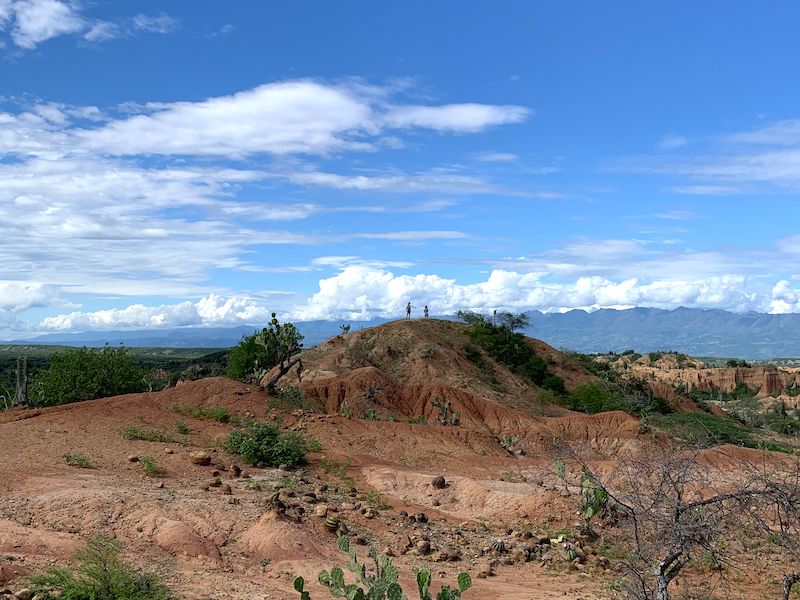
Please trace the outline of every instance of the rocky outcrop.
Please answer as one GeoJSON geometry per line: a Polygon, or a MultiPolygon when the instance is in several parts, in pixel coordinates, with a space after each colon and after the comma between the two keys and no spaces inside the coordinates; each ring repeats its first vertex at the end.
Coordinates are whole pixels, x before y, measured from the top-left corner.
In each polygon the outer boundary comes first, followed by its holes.
{"type": "Polygon", "coordinates": [[[800,368],[789,368],[762,366],[727,368],[677,369],[663,369],[639,365],[631,365],[631,372],[641,379],[650,382],[664,382],[678,388],[684,387],[688,392],[695,389],[707,392],[730,393],[738,388],[746,388],[753,391],[758,398],[775,397],[786,394],[795,395],[800,388],[800,368]]]}

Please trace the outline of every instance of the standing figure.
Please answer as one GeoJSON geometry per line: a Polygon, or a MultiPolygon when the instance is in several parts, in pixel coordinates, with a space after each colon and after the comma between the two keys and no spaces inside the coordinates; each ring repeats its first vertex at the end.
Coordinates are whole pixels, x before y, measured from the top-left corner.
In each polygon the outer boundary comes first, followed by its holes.
{"type": "Polygon", "coordinates": [[[424,307],[424,313],[423,311],[424,317],[425,319],[429,318],[429,310],[426,304],[424,307]]]}
{"type": "Polygon", "coordinates": [[[414,308],[409,301],[406,307],[406,318],[409,319],[411,318],[411,309],[414,308]]]}

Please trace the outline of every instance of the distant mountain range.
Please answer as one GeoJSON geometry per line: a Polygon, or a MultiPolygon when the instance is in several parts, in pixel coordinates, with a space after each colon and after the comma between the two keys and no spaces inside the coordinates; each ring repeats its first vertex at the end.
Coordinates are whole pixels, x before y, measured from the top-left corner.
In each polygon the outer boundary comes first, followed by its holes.
{"type": "Polygon", "coordinates": [[[773,315],[753,312],[735,313],[722,310],[691,309],[682,307],[672,310],[637,308],[622,310],[604,309],[592,312],[575,310],[564,313],[546,314],[536,311],[529,312],[532,325],[525,333],[543,340],[556,347],[588,353],[613,351],[620,352],[630,348],[642,352],[662,350],[673,350],[695,356],[730,357],[749,359],[762,359],[800,356],[800,314],[773,315]]]}
{"type": "MultiPolygon", "coordinates": [[[[751,312],[741,314],[720,310],[635,308],[626,310],[573,311],[547,314],[536,311],[529,312],[531,323],[525,334],[541,339],[554,346],[587,353],[632,350],[642,352],[672,350],[696,356],[731,357],[750,359],[763,359],[785,357],[800,357],[800,314],[774,315],[751,312]]],[[[125,345],[134,347],[219,348],[234,346],[244,336],[261,327],[254,325],[223,328],[180,328],[157,330],[91,332],[47,334],[24,341],[9,342],[15,344],[45,344],[79,346],[125,345]]],[[[340,332],[341,321],[319,320],[295,323],[305,337],[305,347],[315,345],[340,332]]],[[[383,318],[368,321],[350,322],[353,330],[374,326],[389,321],[383,318]]]]}

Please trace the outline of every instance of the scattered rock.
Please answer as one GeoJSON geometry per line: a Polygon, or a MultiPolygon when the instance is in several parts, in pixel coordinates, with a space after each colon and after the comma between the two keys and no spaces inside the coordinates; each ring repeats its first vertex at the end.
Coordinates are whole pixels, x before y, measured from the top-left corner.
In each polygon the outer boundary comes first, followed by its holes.
{"type": "Polygon", "coordinates": [[[220,487],[222,486],[222,482],[219,478],[215,478],[206,484],[210,487],[220,487]]]}
{"type": "Polygon", "coordinates": [[[209,453],[202,451],[196,451],[189,454],[189,459],[191,463],[202,466],[207,466],[211,464],[211,456],[209,453]]]}
{"type": "Polygon", "coordinates": [[[127,458],[128,461],[132,463],[135,463],[139,461],[139,457],[136,455],[129,455],[127,458]]]}
{"type": "Polygon", "coordinates": [[[15,592],[14,597],[18,600],[32,600],[34,595],[33,591],[27,588],[25,588],[15,592]]]}
{"type": "Polygon", "coordinates": [[[231,472],[233,473],[234,477],[238,478],[241,474],[242,472],[241,468],[237,465],[233,464],[235,465],[231,465],[231,472]]]}
{"type": "Polygon", "coordinates": [[[314,516],[318,518],[326,518],[328,511],[328,507],[324,504],[318,504],[314,510],[314,516]]]}
{"type": "Polygon", "coordinates": [[[429,541],[425,540],[421,540],[416,543],[415,548],[417,554],[424,556],[430,554],[431,550],[431,545],[429,541]]]}
{"type": "Polygon", "coordinates": [[[479,563],[477,577],[480,578],[485,578],[489,577],[493,575],[493,570],[492,565],[487,561],[479,563]]]}
{"type": "Polygon", "coordinates": [[[435,489],[442,489],[446,487],[446,481],[443,475],[439,475],[434,477],[431,483],[435,489]]]}
{"type": "Polygon", "coordinates": [[[231,495],[232,493],[232,489],[230,485],[229,484],[225,484],[221,486],[221,491],[223,495],[231,495]]]}
{"type": "Polygon", "coordinates": [[[166,448],[165,451],[165,453],[169,455],[174,454],[174,449],[170,448],[166,448]]]}

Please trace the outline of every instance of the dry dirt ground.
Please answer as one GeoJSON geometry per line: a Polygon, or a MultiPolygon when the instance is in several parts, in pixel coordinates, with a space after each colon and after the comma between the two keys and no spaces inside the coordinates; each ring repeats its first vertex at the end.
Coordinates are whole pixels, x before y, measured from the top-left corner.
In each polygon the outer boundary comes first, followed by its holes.
{"type": "MultiPolygon", "coordinates": [[[[112,535],[124,543],[124,556],[135,564],[163,572],[172,588],[185,599],[295,599],[292,582],[297,574],[306,577],[315,600],[330,597],[316,582],[318,571],[346,562],[320,514],[337,513],[363,559],[369,544],[392,555],[411,598],[413,567],[430,564],[437,582],[452,582],[460,570],[471,572],[475,586],[464,598],[539,600],[616,598],[612,588],[618,575],[600,549],[583,542],[581,565],[565,561],[559,546],[548,541],[579,522],[577,495],[564,490],[553,470],[552,440],[565,440],[595,453],[594,470],[612,472],[616,463],[599,457],[634,451],[639,442],[639,421],[619,411],[590,416],[537,406],[538,389],[498,367],[489,376],[463,357],[462,325],[433,321],[397,323],[336,337],[304,354],[304,372],[288,374],[324,412],[277,409],[262,389],[221,378],[203,379],[160,392],[116,397],[46,409],[0,412],[0,586],[19,587],[23,577],[49,566],[67,564],[75,549],[97,533],[112,535]],[[224,407],[238,419],[280,420],[282,427],[320,440],[321,450],[310,453],[308,465],[293,472],[249,467],[222,450],[222,442],[235,426],[178,414],[174,408],[224,407]],[[449,398],[462,420],[458,427],[437,423],[436,398],[449,398]],[[172,440],[155,442],[127,439],[121,432],[130,427],[160,431],[172,440]],[[136,458],[152,457],[164,471],[163,477],[148,477],[136,458]],[[67,466],[64,454],[85,454],[95,468],[67,466]],[[213,456],[210,466],[193,465],[188,455],[201,449],[213,456]],[[368,405],[385,420],[359,419],[368,405]],[[436,475],[444,475],[448,484],[441,490],[431,486],[436,475]],[[500,443],[504,437],[517,438],[511,453],[500,443]],[[177,433],[176,420],[184,421],[190,432],[177,433]],[[408,423],[421,415],[427,424],[408,423]],[[233,464],[245,469],[237,478],[233,464]],[[506,550],[492,549],[499,539],[506,550]],[[220,487],[208,487],[218,475],[220,487]],[[477,577],[491,566],[490,577],[477,577]]],[[[532,342],[551,370],[564,378],[569,389],[592,377],[544,344],[532,342]]],[[[756,581],[737,581],[732,591],[757,590],[774,597],[775,579],[755,576],[756,581]]],[[[678,582],[685,591],[697,582],[678,582]]]]}
{"type": "MultiPolygon", "coordinates": [[[[411,567],[430,562],[443,583],[464,569],[476,576],[479,563],[501,557],[476,555],[496,538],[514,541],[507,528],[539,534],[571,525],[576,520],[574,503],[545,482],[547,466],[536,458],[513,459],[498,446],[484,457],[473,449],[491,445],[485,435],[444,426],[364,421],[328,415],[284,416],[284,426],[302,429],[322,440],[322,451],[312,454],[309,467],[295,473],[245,467],[247,478],[235,478],[229,467],[238,461],[217,447],[233,426],[177,415],[172,406],[223,406],[239,417],[274,417],[263,391],[223,379],[206,379],[157,393],[116,397],[42,410],[0,414],[0,585],[50,565],[64,564],[87,537],[103,532],[118,537],[125,545],[125,555],[137,564],[162,570],[184,598],[297,598],[290,585],[297,573],[314,582],[318,571],[344,562],[322,520],[309,514],[299,521],[275,513],[268,503],[274,485],[300,489],[330,486],[329,505],[341,507],[352,486],[378,506],[378,516],[368,519],[355,510],[341,513],[343,522],[375,546],[401,553],[409,537],[429,537],[434,550],[430,556],[400,555],[395,559],[410,586],[411,567]],[[233,490],[228,496],[217,488],[203,489],[217,467],[192,465],[188,453],[205,447],[226,470],[219,475],[233,490]],[[130,426],[169,432],[177,439],[172,443],[125,440],[120,431],[130,426]],[[147,477],[128,456],[153,457],[166,471],[164,478],[147,477]],[[461,539],[452,545],[463,557],[455,562],[433,562],[442,540],[461,539]],[[67,453],[86,455],[97,468],[85,469],[67,466],[63,457],[67,453]],[[428,514],[428,524],[403,524],[399,511],[428,514]],[[429,482],[440,472],[450,481],[444,490],[434,490],[429,482]],[[175,433],[175,419],[184,420],[192,431],[186,436],[175,433]]],[[[611,577],[594,568],[583,573],[544,567],[539,560],[496,566],[490,579],[476,579],[468,598],[605,598],[611,577]]],[[[315,598],[329,597],[325,591],[316,591],[315,598]]]]}

